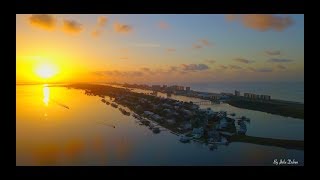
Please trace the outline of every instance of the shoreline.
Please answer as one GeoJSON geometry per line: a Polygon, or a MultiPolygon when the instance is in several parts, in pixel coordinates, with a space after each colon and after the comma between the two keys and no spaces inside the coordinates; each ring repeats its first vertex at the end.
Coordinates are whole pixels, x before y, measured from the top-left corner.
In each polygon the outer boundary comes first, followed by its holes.
{"type": "Polygon", "coordinates": [[[111,86],[105,85],[79,84],[74,84],[72,85],[64,85],[64,87],[85,90],[85,94],[91,96],[98,96],[104,99],[101,101],[108,105],[115,103],[127,108],[132,112],[132,116],[139,120],[141,124],[147,126],[155,133],[159,130],[159,126],[164,128],[174,134],[178,135],[186,136],[189,141],[201,141],[206,144],[218,143],[218,144],[222,142],[221,138],[222,138],[228,141],[221,143],[226,144],[233,142],[238,142],[251,143],[260,145],[273,146],[290,149],[304,150],[304,140],[289,140],[247,136],[237,131],[236,126],[237,121],[239,125],[239,120],[231,119],[225,116],[217,119],[221,114],[221,112],[219,112],[217,117],[211,116],[208,115],[209,110],[199,109],[199,106],[189,102],[183,102],[167,98],[161,98],[156,96],[140,93],[133,92],[127,89],[121,88],[116,88],[111,86]],[[175,116],[170,116],[170,118],[163,113],[162,106],[175,105],[180,104],[180,109],[173,108],[171,114],[180,113],[175,116]],[[222,118],[226,126],[221,130],[217,129],[221,123],[222,118]],[[188,122],[190,127],[185,129],[182,127],[188,122]],[[105,100],[106,95],[110,98],[110,102],[105,100]],[[190,110],[193,115],[185,116],[185,113],[190,114],[190,110]],[[195,119],[198,125],[193,124],[195,119]],[[212,140],[217,138],[221,140],[212,140]],[[155,123],[158,127],[154,127],[155,123]],[[227,133],[231,135],[223,135],[227,133]],[[194,109],[193,107],[198,107],[194,109]]]}
{"type": "MultiPolygon", "coordinates": [[[[228,94],[228,99],[224,100],[224,102],[234,107],[246,109],[258,111],[282,116],[295,118],[299,119],[304,120],[304,103],[285,100],[274,99],[268,100],[254,100],[246,98],[242,96],[237,96],[228,94]]],[[[179,93],[178,96],[193,97],[195,97],[186,93],[179,93]]],[[[130,84],[123,84],[121,85],[117,85],[125,88],[132,88],[130,84]]],[[[217,100],[213,101],[207,98],[197,97],[196,97],[203,100],[207,100],[213,102],[219,102],[219,100],[217,100]]],[[[155,91],[149,88],[145,88],[133,87],[136,89],[146,90],[153,91],[155,91]]],[[[208,93],[210,92],[196,91],[192,91],[199,94],[205,93],[204,94],[208,93]]],[[[156,90],[155,92],[157,92],[166,93],[166,92],[156,90]]],[[[221,95],[224,93],[214,93],[217,94],[221,95]]]]}
{"type": "Polygon", "coordinates": [[[293,102],[277,100],[263,101],[253,101],[242,98],[236,98],[238,97],[234,98],[229,98],[231,99],[225,102],[229,104],[229,105],[240,108],[259,111],[282,116],[295,118],[299,119],[304,120],[304,104],[293,102]]]}

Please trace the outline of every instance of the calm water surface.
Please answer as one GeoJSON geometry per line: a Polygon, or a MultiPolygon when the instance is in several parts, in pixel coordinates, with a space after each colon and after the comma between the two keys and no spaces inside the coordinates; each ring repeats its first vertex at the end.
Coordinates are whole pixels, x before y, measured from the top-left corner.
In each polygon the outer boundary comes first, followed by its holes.
{"type": "MultiPolygon", "coordinates": [[[[16,165],[224,165],[272,165],[273,159],[294,159],[304,166],[304,151],[286,149],[282,148],[235,142],[226,146],[222,145],[212,151],[204,144],[193,142],[186,144],[180,143],[178,136],[162,130],[160,134],[154,134],[146,126],[140,126],[132,116],[125,116],[118,110],[101,102],[101,98],[96,96],[86,96],[82,90],[69,89],[62,87],[48,87],[41,85],[26,85],[24,86],[16,86],[16,165]]],[[[203,108],[210,107],[214,110],[225,110],[251,118],[251,122],[248,126],[247,134],[252,136],[304,140],[304,120],[289,118],[271,114],[237,108],[224,104],[219,105],[202,106],[203,108]]],[[[196,99],[173,95],[171,98],[187,101],[196,99]]]]}

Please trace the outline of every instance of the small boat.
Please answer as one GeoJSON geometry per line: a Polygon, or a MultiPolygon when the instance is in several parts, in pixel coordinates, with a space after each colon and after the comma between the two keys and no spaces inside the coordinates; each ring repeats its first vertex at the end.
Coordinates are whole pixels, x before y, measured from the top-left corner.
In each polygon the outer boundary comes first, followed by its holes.
{"type": "Polygon", "coordinates": [[[115,108],[118,108],[118,105],[114,103],[111,103],[111,106],[115,108]]]}
{"type": "Polygon", "coordinates": [[[127,111],[121,108],[118,109],[125,115],[130,116],[130,112],[127,111]]]}
{"type": "Polygon", "coordinates": [[[152,132],[156,134],[160,133],[160,129],[157,127],[155,129],[154,127],[152,131],[154,131],[152,132]]]}
{"type": "Polygon", "coordinates": [[[190,142],[190,138],[185,136],[181,136],[179,140],[181,141],[179,142],[186,143],[190,142]]]}
{"type": "Polygon", "coordinates": [[[208,146],[211,151],[217,149],[217,145],[215,144],[209,144],[208,146]]]}

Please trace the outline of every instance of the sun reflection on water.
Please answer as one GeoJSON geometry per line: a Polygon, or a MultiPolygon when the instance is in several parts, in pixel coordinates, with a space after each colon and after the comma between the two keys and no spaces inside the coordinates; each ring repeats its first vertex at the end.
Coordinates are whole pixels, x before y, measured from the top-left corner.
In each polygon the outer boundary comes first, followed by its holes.
{"type": "Polygon", "coordinates": [[[43,94],[44,98],[43,96],[43,101],[46,106],[48,106],[49,103],[50,93],[49,87],[45,86],[43,88],[43,94]]]}

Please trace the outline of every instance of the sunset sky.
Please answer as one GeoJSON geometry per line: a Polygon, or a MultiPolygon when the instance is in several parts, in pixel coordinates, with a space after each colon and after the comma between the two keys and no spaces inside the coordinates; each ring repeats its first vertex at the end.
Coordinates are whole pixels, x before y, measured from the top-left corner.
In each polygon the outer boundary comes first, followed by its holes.
{"type": "Polygon", "coordinates": [[[167,15],[118,15],[16,15],[16,75],[17,83],[32,82],[99,82],[112,81],[133,83],[170,82],[218,82],[225,81],[229,82],[248,81],[303,81],[304,77],[304,15],[167,15]]]}

